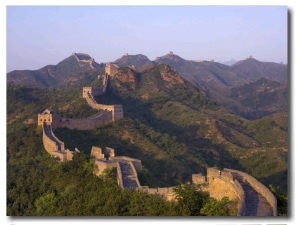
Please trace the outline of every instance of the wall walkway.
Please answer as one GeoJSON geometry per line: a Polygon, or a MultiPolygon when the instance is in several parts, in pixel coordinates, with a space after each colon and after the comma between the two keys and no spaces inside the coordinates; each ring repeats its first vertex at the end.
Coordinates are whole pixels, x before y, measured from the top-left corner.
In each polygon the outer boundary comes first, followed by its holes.
{"type": "Polygon", "coordinates": [[[46,150],[46,151],[50,153],[56,151],[65,151],[64,142],[60,141],[54,134],[52,130],[52,129],[51,125],[44,122],[43,125],[43,143],[46,150]]]}
{"type": "Polygon", "coordinates": [[[123,187],[127,189],[138,189],[140,185],[139,184],[138,178],[136,177],[134,173],[135,169],[130,165],[130,162],[126,161],[120,161],[119,163],[122,175],[122,179],[123,187]]]}
{"type": "Polygon", "coordinates": [[[240,171],[229,169],[224,169],[224,170],[232,173],[233,177],[239,181],[243,187],[244,188],[246,188],[245,195],[245,204],[249,203],[249,207],[248,207],[250,212],[249,212],[245,214],[250,214],[254,213],[251,211],[256,211],[257,216],[270,216],[270,215],[277,216],[277,201],[275,197],[271,191],[260,182],[253,177],[246,173],[240,171]],[[251,203],[250,199],[254,199],[252,203],[251,203]],[[252,208],[254,209],[250,209],[250,205],[252,208]],[[252,190],[248,189],[251,188],[252,190]],[[254,203],[255,201],[256,205],[254,203]],[[260,214],[265,214],[263,215],[260,214]]]}

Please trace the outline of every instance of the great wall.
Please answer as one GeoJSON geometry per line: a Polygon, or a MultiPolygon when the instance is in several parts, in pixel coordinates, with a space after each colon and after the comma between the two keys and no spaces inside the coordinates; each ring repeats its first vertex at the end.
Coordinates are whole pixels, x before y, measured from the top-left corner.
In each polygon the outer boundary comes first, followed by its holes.
{"type": "MultiPolygon", "coordinates": [[[[219,170],[215,168],[207,168],[207,172],[206,176],[202,174],[192,174],[191,183],[196,186],[201,185],[201,190],[210,192],[210,196],[219,200],[227,196],[231,200],[238,200],[238,211],[237,216],[277,216],[277,200],[269,189],[253,177],[243,172],[230,169],[219,170]]],[[[99,104],[95,101],[94,96],[105,94],[109,77],[113,77],[118,71],[118,65],[107,63],[105,69],[105,75],[103,75],[103,83],[101,88],[83,87],[82,97],[85,98],[89,106],[99,111],[99,113],[85,119],[60,118],[58,114],[52,110],[48,109],[44,110],[41,114],[38,114],[38,126],[42,126],[43,134],[43,144],[46,151],[54,157],[58,158],[61,163],[72,159],[74,154],[79,151],[76,147],[74,151],[66,149],[64,143],[56,137],[53,131],[59,127],[65,127],[70,129],[89,130],[117,120],[123,118],[123,109],[122,105],[107,105],[99,104]]],[[[122,188],[129,188],[142,191],[151,194],[155,194],[159,195],[166,200],[170,201],[175,199],[174,187],[154,188],[150,188],[147,186],[141,186],[138,177],[137,171],[143,167],[140,160],[124,156],[116,156],[114,148],[106,147],[103,151],[100,147],[93,146],[91,150],[91,155],[98,169],[94,172],[97,176],[101,175],[106,168],[116,168],[118,185],[122,188]]],[[[77,60],[85,60],[85,59],[78,59],[78,55],[74,54],[77,60]]],[[[92,59],[87,59],[89,64],[92,59]]]]}

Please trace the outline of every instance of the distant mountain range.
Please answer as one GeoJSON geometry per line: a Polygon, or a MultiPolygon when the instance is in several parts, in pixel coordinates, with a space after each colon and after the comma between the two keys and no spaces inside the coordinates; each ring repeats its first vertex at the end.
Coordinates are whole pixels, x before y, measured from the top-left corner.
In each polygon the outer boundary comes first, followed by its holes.
{"type": "Polygon", "coordinates": [[[81,73],[87,72],[91,72],[97,69],[104,68],[104,64],[101,65],[97,63],[87,54],[77,53],[78,54],[73,53],[72,55],[60,62],[56,65],[48,65],[37,70],[17,70],[7,73],[7,82],[17,84],[30,86],[35,87],[51,87],[63,82],[65,82],[72,78],[75,74],[75,76],[81,73]]]}
{"type": "MultiPolygon", "coordinates": [[[[236,62],[232,60],[227,63],[231,66],[212,61],[200,61],[186,60],[170,52],[169,54],[159,57],[152,61],[142,54],[132,55],[126,54],[113,62],[121,67],[129,67],[133,69],[138,73],[148,70],[162,64],[166,64],[174,68],[184,80],[188,81],[205,93],[207,97],[226,107],[234,112],[249,118],[255,118],[281,111],[287,104],[287,88],[288,70],[287,65],[270,62],[262,62],[250,57],[244,60],[236,62]],[[263,99],[267,96],[270,101],[259,106],[256,104],[249,104],[256,99],[263,99]],[[251,91],[251,100],[248,92],[248,97],[242,97],[244,87],[251,91]],[[273,103],[277,100],[281,102],[273,103]]],[[[74,85],[81,86],[89,83],[91,78],[104,73],[105,63],[96,63],[92,57],[87,54],[81,53],[74,53],[56,65],[49,65],[37,70],[17,70],[7,73],[7,82],[16,84],[42,88],[49,87],[70,86],[74,85]]]]}
{"type": "Polygon", "coordinates": [[[220,62],[223,64],[230,66],[235,64],[236,62],[237,64],[237,61],[233,59],[230,60],[225,62],[220,62]]]}

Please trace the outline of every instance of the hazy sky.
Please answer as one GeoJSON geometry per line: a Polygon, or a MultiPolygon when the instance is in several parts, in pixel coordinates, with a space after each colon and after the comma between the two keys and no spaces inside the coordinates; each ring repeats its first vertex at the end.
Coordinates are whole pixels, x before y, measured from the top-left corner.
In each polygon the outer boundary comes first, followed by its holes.
{"type": "Polygon", "coordinates": [[[132,55],[137,54],[144,54],[152,61],[158,56],[164,55],[171,51],[185,59],[202,60],[212,60],[223,62],[233,59],[242,60],[251,55],[260,61],[287,62],[287,7],[283,6],[7,6],[7,72],[17,69],[38,69],[49,64],[55,64],[68,57],[74,52],[88,53],[98,63],[103,62],[114,61],[125,53],[132,55]]]}

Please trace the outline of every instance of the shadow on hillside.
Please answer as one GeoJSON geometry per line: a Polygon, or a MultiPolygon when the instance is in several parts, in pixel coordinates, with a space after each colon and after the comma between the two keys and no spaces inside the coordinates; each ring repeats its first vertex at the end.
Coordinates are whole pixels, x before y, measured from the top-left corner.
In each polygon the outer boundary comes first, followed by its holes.
{"type": "Polygon", "coordinates": [[[288,172],[287,170],[283,170],[285,171],[281,171],[272,175],[268,176],[264,178],[259,178],[259,179],[265,186],[269,188],[269,184],[270,186],[271,184],[276,187],[279,186],[280,190],[284,192],[285,193],[291,193],[291,188],[292,190],[291,184],[289,179],[288,172]]]}
{"type": "MultiPolygon", "coordinates": [[[[117,137],[109,130],[111,126],[117,126],[113,129],[126,129],[126,127],[119,127],[118,122],[109,124],[94,131],[80,131],[64,129],[59,129],[55,132],[59,139],[65,142],[66,146],[71,149],[77,148],[89,155],[92,146],[98,146],[103,148],[107,146],[116,149],[116,155],[125,155],[131,157],[140,159],[142,163],[149,171],[151,175],[149,179],[160,185],[164,184],[173,185],[183,182],[190,181],[193,173],[206,172],[205,167],[209,167],[216,166],[220,168],[224,168],[243,169],[239,163],[223,146],[219,145],[213,144],[211,140],[201,137],[197,134],[200,128],[197,124],[184,127],[179,126],[167,120],[156,117],[152,110],[154,106],[157,112],[164,102],[147,102],[125,95],[117,94],[109,90],[104,96],[100,96],[96,98],[97,102],[101,102],[101,104],[123,104],[124,118],[129,118],[154,130],[156,132],[161,134],[161,139],[165,135],[184,146],[183,150],[184,154],[176,152],[172,154],[172,146],[167,145],[160,149],[161,153],[169,155],[164,158],[157,157],[152,153],[148,153],[140,147],[117,137]]],[[[138,127],[136,130],[146,137],[138,127]]]]}
{"type": "Polygon", "coordinates": [[[140,159],[145,169],[142,172],[142,176],[141,185],[147,185],[153,187],[159,187],[170,186],[178,184],[178,180],[185,182],[190,175],[191,177],[190,170],[185,169],[181,162],[175,159],[165,160],[156,158],[156,154],[150,154],[140,147],[134,144],[132,144],[127,140],[123,140],[115,136],[114,135],[114,130],[119,128],[114,126],[111,130],[110,127],[105,126],[91,131],[70,130],[67,128],[59,128],[55,130],[55,135],[61,140],[65,142],[65,147],[73,150],[77,147],[82,152],[89,156],[90,155],[92,146],[102,147],[100,148],[110,147],[114,148],[116,156],[125,156],[140,159]]]}

